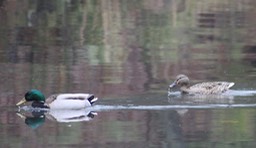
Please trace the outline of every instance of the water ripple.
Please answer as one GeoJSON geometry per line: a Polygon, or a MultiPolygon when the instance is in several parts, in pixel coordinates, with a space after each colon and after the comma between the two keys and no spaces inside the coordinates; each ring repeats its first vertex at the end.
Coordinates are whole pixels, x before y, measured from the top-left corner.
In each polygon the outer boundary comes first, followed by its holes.
{"type": "Polygon", "coordinates": [[[256,104],[207,104],[203,105],[145,105],[133,106],[115,105],[117,106],[109,105],[97,105],[91,108],[94,111],[102,111],[119,110],[160,110],[185,109],[202,109],[227,108],[241,108],[256,107],[256,104]]]}

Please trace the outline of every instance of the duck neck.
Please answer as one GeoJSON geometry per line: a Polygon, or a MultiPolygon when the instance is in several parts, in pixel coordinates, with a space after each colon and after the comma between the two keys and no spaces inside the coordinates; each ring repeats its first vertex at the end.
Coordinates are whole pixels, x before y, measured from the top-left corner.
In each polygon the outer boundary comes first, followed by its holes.
{"type": "Polygon", "coordinates": [[[31,106],[35,108],[49,108],[48,104],[47,106],[43,101],[34,101],[31,106]]]}
{"type": "Polygon", "coordinates": [[[188,85],[184,85],[180,87],[181,92],[184,94],[188,94],[190,90],[188,85]]]}

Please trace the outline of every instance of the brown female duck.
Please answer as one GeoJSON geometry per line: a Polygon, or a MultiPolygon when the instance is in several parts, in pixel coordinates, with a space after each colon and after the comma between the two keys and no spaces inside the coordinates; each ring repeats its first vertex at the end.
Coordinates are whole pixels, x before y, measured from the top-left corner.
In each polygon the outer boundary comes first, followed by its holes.
{"type": "Polygon", "coordinates": [[[186,75],[182,74],[181,74],[177,76],[175,81],[169,86],[169,89],[174,88],[172,87],[178,86],[183,94],[194,94],[209,95],[214,94],[212,95],[217,95],[221,94],[225,92],[230,88],[236,83],[230,82],[219,81],[215,82],[205,82],[197,84],[190,86],[189,83],[189,79],[186,75]]]}

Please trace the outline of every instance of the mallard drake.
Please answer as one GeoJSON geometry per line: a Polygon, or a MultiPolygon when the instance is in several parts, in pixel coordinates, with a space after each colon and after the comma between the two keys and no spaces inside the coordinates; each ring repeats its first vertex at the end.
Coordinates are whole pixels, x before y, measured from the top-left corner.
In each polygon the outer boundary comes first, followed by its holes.
{"type": "Polygon", "coordinates": [[[32,102],[31,106],[33,107],[40,108],[61,109],[79,109],[91,106],[96,102],[98,98],[95,98],[93,94],[77,93],[58,94],[52,95],[46,99],[45,100],[45,96],[39,90],[33,89],[26,93],[23,99],[19,101],[16,105],[19,106],[27,102],[33,101],[32,102]]]}
{"type": "Polygon", "coordinates": [[[169,87],[169,89],[174,88],[172,87],[178,86],[183,94],[196,94],[207,95],[214,94],[216,95],[221,94],[225,92],[235,84],[234,82],[226,82],[222,81],[212,82],[205,82],[197,84],[190,86],[189,83],[189,79],[186,75],[182,74],[179,74],[176,78],[176,79],[169,87]]]}

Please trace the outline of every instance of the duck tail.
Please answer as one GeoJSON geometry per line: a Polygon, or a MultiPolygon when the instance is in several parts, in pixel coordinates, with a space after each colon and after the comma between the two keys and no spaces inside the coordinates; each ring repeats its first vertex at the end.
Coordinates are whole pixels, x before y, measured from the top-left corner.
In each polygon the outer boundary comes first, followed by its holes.
{"type": "Polygon", "coordinates": [[[87,99],[90,103],[92,106],[98,99],[99,98],[95,98],[94,95],[90,95],[92,96],[88,96],[90,97],[87,99]]]}
{"type": "Polygon", "coordinates": [[[228,88],[230,88],[236,84],[234,82],[230,82],[232,83],[229,83],[228,88]]]}
{"type": "Polygon", "coordinates": [[[92,111],[91,112],[90,111],[88,115],[87,113],[87,117],[93,118],[97,115],[98,115],[96,112],[92,111]]]}

